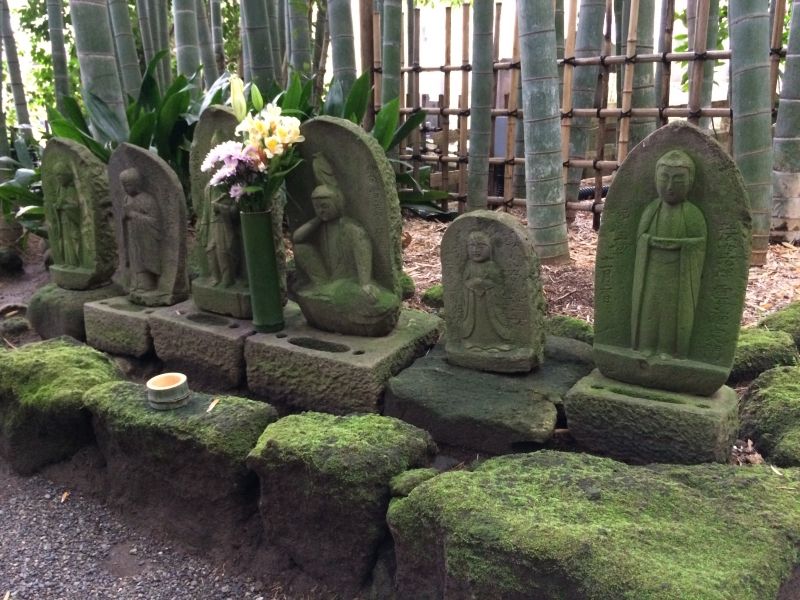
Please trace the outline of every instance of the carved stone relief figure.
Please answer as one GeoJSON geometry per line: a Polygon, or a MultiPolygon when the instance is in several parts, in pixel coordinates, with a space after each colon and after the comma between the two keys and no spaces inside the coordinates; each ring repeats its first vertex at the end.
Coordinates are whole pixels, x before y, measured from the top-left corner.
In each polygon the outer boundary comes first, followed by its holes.
{"type": "Polygon", "coordinates": [[[207,185],[205,192],[206,203],[205,208],[207,221],[206,240],[205,248],[208,268],[209,284],[213,286],[221,286],[226,288],[234,285],[240,272],[242,260],[241,236],[239,222],[239,209],[232,197],[223,189],[207,185]]]}
{"type": "Polygon", "coordinates": [[[157,287],[158,279],[162,272],[160,245],[163,237],[159,205],[155,198],[141,188],[141,176],[137,168],[129,168],[120,173],[120,182],[126,195],[123,200],[123,237],[127,255],[131,291],[140,293],[152,291],[157,287]]]}

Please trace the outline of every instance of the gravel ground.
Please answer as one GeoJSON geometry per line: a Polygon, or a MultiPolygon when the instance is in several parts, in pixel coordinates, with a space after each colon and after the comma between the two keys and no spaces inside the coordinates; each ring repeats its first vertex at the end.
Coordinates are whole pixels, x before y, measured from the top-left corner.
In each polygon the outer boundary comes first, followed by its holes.
{"type": "Polygon", "coordinates": [[[75,492],[63,497],[68,490],[40,476],[22,478],[13,473],[5,462],[0,461],[0,600],[58,600],[131,599],[164,600],[229,599],[276,600],[285,597],[283,593],[251,578],[226,575],[221,568],[175,547],[170,543],[135,531],[123,524],[120,517],[94,499],[75,492]]]}

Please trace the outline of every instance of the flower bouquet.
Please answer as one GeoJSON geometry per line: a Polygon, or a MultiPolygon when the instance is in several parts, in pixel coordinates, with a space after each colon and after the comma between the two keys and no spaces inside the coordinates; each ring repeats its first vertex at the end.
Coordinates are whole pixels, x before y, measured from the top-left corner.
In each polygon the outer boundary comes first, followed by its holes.
{"type": "MultiPolygon", "coordinates": [[[[231,80],[231,96],[234,112],[240,122],[235,131],[241,140],[226,141],[212,148],[201,165],[202,172],[214,171],[208,185],[224,188],[239,208],[254,327],[259,332],[275,332],[283,328],[282,302],[275,250],[272,211],[278,192],[287,176],[302,160],[297,151],[297,145],[303,141],[299,119],[282,114],[281,108],[273,104],[264,105],[257,88],[253,86],[250,94],[256,112],[252,115],[246,107],[242,80],[234,76],[231,80]]],[[[281,235],[277,233],[278,243],[282,243],[281,235]]]]}

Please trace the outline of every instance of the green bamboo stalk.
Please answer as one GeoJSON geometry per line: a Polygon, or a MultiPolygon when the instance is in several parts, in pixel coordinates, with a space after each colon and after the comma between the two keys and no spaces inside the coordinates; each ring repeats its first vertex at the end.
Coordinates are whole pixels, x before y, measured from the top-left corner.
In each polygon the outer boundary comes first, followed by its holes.
{"type": "Polygon", "coordinates": [[[551,2],[532,2],[528,0],[516,0],[520,30],[521,71],[523,101],[526,179],[526,197],[528,225],[536,251],[542,261],[548,263],[564,262],[569,259],[565,207],[563,195],[560,122],[559,82],[556,58],[556,38],[553,6],[551,2]]]}
{"type": "MultiPolygon", "coordinates": [[[[636,63],[634,70],[632,108],[655,107],[656,103],[654,81],[654,63],[636,63]]],[[[655,0],[640,0],[637,33],[637,39],[636,54],[651,54],[654,49],[654,28],[655,0]]],[[[656,129],[656,117],[632,117],[630,124],[630,144],[628,148],[632,148],[656,129]]]]}
{"type": "MultiPolygon", "coordinates": [[[[707,48],[711,50],[716,49],[718,30],[719,32],[719,0],[710,0],[709,5],[709,11],[707,41],[707,48]]],[[[701,98],[701,106],[705,107],[711,105],[713,92],[715,60],[704,60],[703,83],[701,98]]],[[[700,124],[700,128],[710,129],[712,125],[712,120],[708,117],[701,117],[700,124]]]]}
{"type": "Polygon", "coordinates": [[[383,16],[382,23],[383,27],[382,48],[381,106],[400,96],[401,61],[402,11],[401,0],[383,0],[383,16]]]}
{"type": "Polygon", "coordinates": [[[240,72],[243,80],[247,82],[252,80],[252,70],[250,60],[250,52],[248,40],[248,36],[243,33],[246,31],[246,21],[244,11],[240,11],[240,31],[242,32],[241,39],[241,51],[240,72]]]}
{"type": "Polygon", "coordinates": [[[127,129],[126,105],[120,81],[107,9],[106,0],[70,0],[70,11],[80,69],[81,80],[84,95],[93,94],[102,99],[116,115],[122,128],[127,129]]]}
{"type": "Polygon", "coordinates": [[[210,0],[210,11],[211,29],[214,54],[217,67],[219,73],[224,72],[226,67],[225,61],[223,31],[220,0],[210,0]]]}
{"type": "Polygon", "coordinates": [[[117,56],[124,93],[128,96],[136,98],[140,90],[142,79],[134,38],[132,31],[128,9],[128,4],[126,0],[108,0],[108,7],[117,56]]]}
{"type": "Polygon", "coordinates": [[[150,64],[155,54],[154,48],[152,24],[150,16],[150,9],[148,0],[136,0],[137,17],[143,50],[146,64],[150,64]]]}
{"type": "Polygon", "coordinates": [[[472,54],[469,148],[467,210],[485,209],[487,205],[487,194],[489,171],[489,155],[491,140],[491,111],[493,103],[492,91],[493,85],[493,3],[487,0],[473,3],[472,54]]]}
{"type": "Polygon", "coordinates": [[[262,90],[267,90],[271,82],[275,81],[275,70],[272,58],[272,48],[270,32],[270,22],[267,10],[267,4],[265,0],[242,0],[241,6],[245,24],[244,35],[247,41],[248,56],[251,73],[251,80],[262,90]]]}
{"type": "Polygon", "coordinates": [[[197,25],[196,0],[173,0],[172,5],[173,19],[175,27],[175,41],[177,60],[177,74],[191,77],[201,65],[198,30],[197,25]]]}
{"type": "MultiPolygon", "coordinates": [[[[579,58],[597,56],[601,54],[605,13],[605,0],[581,0],[575,50],[575,56],[579,58]]],[[[599,67],[595,66],[576,66],[573,74],[572,95],[572,107],[577,108],[594,108],[599,67]]],[[[591,132],[596,129],[596,120],[583,117],[572,118],[570,137],[570,157],[585,157],[591,132]]],[[[565,191],[565,197],[567,201],[577,200],[583,168],[569,168],[565,191]]]]}
{"type": "MultiPolygon", "coordinates": [[[[526,187],[525,168],[520,168],[518,164],[514,170],[514,189],[513,198],[522,198],[526,197],[526,187]]],[[[517,115],[517,122],[515,130],[515,157],[524,157],[525,153],[524,136],[524,123],[517,115]]],[[[517,78],[518,83],[517,88],[517,107],[522,107],[522,99],[521,76],[517,78]]]]}
{"type": "MultiPolygon", "coordinates": [[[[288,39],[290,36],[290,30],[288,14],[288,0],[277,0],[278,6],[278,38],[280,63],[283,68],[284,62],[289,63],[289,56],[288,39]]],[[[307,29],[309,29],[309,41],[310,39],[310,19],[307,19],[307,29]]],[[[311,9],[311,3],[307,3],[307,8],[311,9]]]]}
{"type": "Polygon", "coordinates": [[[170,29],[169,25],[168,2],[161,0],[149,0],[149,12],[153,29],[154,52],[158,53],[164,50],[168,52],[159,63],[159,82],[162,90],[166,90],[172,82],[171,49],[169,34],[170,29]]]}
{"type": "Polygon", "coordinates": [[[346,97],[356,78],[356,70],[353,27],[350,0],[328,0],[328,24],[331,42],[334,80],[339,81],[346,97]]]}
{"type": "Polygon", "coordinates": [[[219,76],[208,17],[205,6],[204,0],[195,0],[195,6],[197,21],[198,40],[199,44],[201,60],[203,68],[203,76],[206,87],[210,87],[219,76]]]}
{"type": "MultiPolygon", "coordinates": [[[[556,44],[556,56],[559,61],[564,58],[565,45],[564,26],[565,22],[564,11],[564,0],[553,0],[555,4],[554,9],[556,44]]],[[[564,69],[563,64],[558,65],[559,83],[559,98],[563,98],[563,75],[564,69]]]]}
{"type": "MultiPolygon", "coordinates": [[[[6,122],[6,115],[3,102],[4,76],[3,62],[0,58],[0,156],[9,156],[10,152],[8,132],[6,122]]],[[[2,41],[2,37],[0,34],[0,55],[2,52],[3,46],[2,41]]]]}
{"type": "Polygon", "coordinates": [[[0,11],[2,11],[2,36],[9,73],[9,78],[17,116],[17,123],[28,138],[31,134],[29,114],[22,79],[16,44],[12,27],[9,6],[7,0],[1,0],[0,5],[0,11]]]}
{"type": "MultiPolygon", "coordinates": [[[[658,36],[657,52],[660,53],[667,51],[667,47],[664,46],[665,38],[663,32],[666,25],[666,21],[674,22],[674,0],[661,0],[661,11],[660,15],[661,31],[658,36]]],[[[654,94],[657,104],[661,102],[663,85],[663,76],[664,62],[660,62],[655,65],[654,94]]]]}
{"type": "Polygon", "coordinates": [[[310,33],[308,28],[307,11],[307,3],[303,0],[287,0],[290,46],[289,65],[291,71],[296,72],[304,76],[309,76],[311,72],[311,60],[310,33]]]}
{"type": "Polygon", "coordinates": [[[770,37],[768,8],[765,0],[737,0],[729,4],[729,18],[731,41],[731,77],[733,124],[733,156],[742,173],[749,196],[752,224],[751,265],[762,265],[766,263],[772,208],[772,179],[771,101],[769,57],[769,43],[770,37]]]}
{"type": "Polygon", "coordinates": [[[53,67],[57,109],[63,113],[64,111],[63,98],[71,96],[67,60],[64,42],[64,24],[62,0],[47,0],[48,29],[50,38],[53,67]]]}
{"type": "Polygon", "coordinates": [[[772,177],[773,187],[773,201],[771,235],[772,240],[800,244],[800,0],[793,0],[790,27],[790,33],[785,64],[773,145],[774,156],[772,177]]]}
{"type": "MultiPolygon", "coordinates": [[[[629,12],[629,0],[613,0],[613,5],[615,29],[615,47],[614,52],[621,55],[626,53],[627,28],[627,20],[629,12]]],[[[617,102],[621,105],[624,66],[615,66],[616,74],[617,102]]]]}
{"type": "Polygon", "coordinates": [[[327,14],[327,0],[316,0],[317,4],[317,14],[315,22],[314,31],[313,70],[315,81],[313,93],[315,99],[319,99],[322,95],[327,61],[330,38],[330,32],[328,27],[327,14]]]}
{"type": "Polygon", "coordinates": [[[279,22],[279,5],[282,0],[266,0],[267,4],[267,10],[269,18],[272,59],[274,69],[279,85],[283,86],[283,56],[281,52],[280,37],[280,31],[282,27],[279,22]]]}

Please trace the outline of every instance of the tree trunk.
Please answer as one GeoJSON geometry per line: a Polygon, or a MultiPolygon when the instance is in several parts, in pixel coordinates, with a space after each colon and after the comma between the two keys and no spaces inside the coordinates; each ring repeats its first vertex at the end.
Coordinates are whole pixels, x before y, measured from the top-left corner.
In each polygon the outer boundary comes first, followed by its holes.
{"type": "Polygon", "coordinates": [[[252,80],[261,90],[266,92],[275,78],[275,71],[272,59],[272,49],[269,18],[266,0],[242,0],[241,6],[245,24],[244,33],[247,45],[248,62],[250,67],[252,80]]]}
{"type": "Polygon", "coordinates": [[[771,103],[769,53],[769,18],[766,0],[737,0],[729,4],[729,16],[732,56],[731,60],[732,76],[731,80],[733,123],[733,156],[742,173],[748,192],[753,223],[751,265],[764,265],[766,260],[772,211],[772,174],[771,103]]]}
{"type": "Polygon", "coordinates": [[[10,10],[7,0],[0,0],[0,8],[2,15],[2,36],[9,73],[9,78],[17,116],[17,122],[26,139],[31,139],[30,119],[23,85],[15,40],[11,22],[10,10]]]}
{"type": "Polygon", "coordinates": [[[120,81],[106,2],[105,0],[70,0],[70,11],[80,69],[80,74],[84,95],[91,93],[102,99],[116,115],[121,125],[127,130],[126,106],[120,81]]]}
{"type": "Polygon", "coordinates": [[[206,88],[210,87],[219,76],[208,17],[205,6],[204,0],[195,0],[195,6],[197,21],[196,25],[197,29],[201,60],[203,68],[203,77],[206,88]]]}
{"type": "Polygon", "coordinates": [[[292,72],[296,72],[304,76],[309,76],[311,72],[311,62],[310,33],[308,27],[306,0],[287,0],[290,46],[289,66],[292,72]]]}
{"type": "Polygon", "coordinates": [[[550,2],[532,2],[528,0],[517,0],[520,30],[521,69],[524,123],[527,215],[529,228],[536,252],[542,261],[548,263],[566,262],[569,258],[565,208],[563,194],[560,123],[559,82],[556,58],[556,40],[553,7],[550,2]]]}
{"type": "Polygon", "coordinates": [[[122,83],[124,93],[129,97],[137,98],[141,86],[142,77],[128,10],[128,4],[126,0],[108,0],[108,7],[122,83]]]}
{"type": "MultiPolygon", "coordinates": [[[[581,0],[575,51],[577,58],[600,56],[603,39],[603,28],[605,16],[605,0],[581,0]]],[[[572,107],[577,108],[594,108],[598,73],[598,66],[576,66],[573,77],[572,94],[572,107]]],[[[570,134],[570,157],[585,157],[591,132],[596,129],[596,120],[584,117],[572,119],[570,134]]],[[[577,201],[583,169],[578,166],[568,169],[568,179],[565,189],[565,197],[567,201],[577,201]]]]}
{"type": "Polygon", "coordinates": [[[211,29],[214,54],[217,67],[219,73],[225,72],[226,67],[224,49],[224,44],[222,20],[220,0],[210,0],[210,11],[211,29]]]}
{"type": "Polygon", "coordinates": [[[67,57],[64,42],[64,25],[62,0],[47,0],[48,27],[51,45],[57,109],[62,113],[64,113],[63,98],[70,96],[69,75],[67,65],[67,57]]]}
{"type": "MultiPolygon", "coordinates": [[[[636,63],[634,70],[632,108],[656,107],[654,81],[654,63],[636,63]]],[[[652,54],[654,49],[654,28],[655,0],[640,0],[638,21],[636,54],[652,54]]],[[[656,129],[656,117],[632,117],[630,125],[630,149],[636,145],[656,129]]]]}
{"type": "Polygon", "coordinates": [[[772,179],[773,183],[772,238],[777,241],[783,241],[796,244],[800,244],[800,0],[793,0],[792,7],[789,42],[784,70],[773,148],[774,156],[772,179]]]}
{"type": "Polygon", "coordinates": [[[340,81],[344,95],[346,98],[356,78],[356,70],[353,27],[350,0],[328,0],[328,24],[330,31],[333,65],[333,71],[334,81],[340,81]]]}
{"type": "Polygon", "coordinates": [[[467,210],[485,209],[487,205],[487,194],[489,171],[489,155],[491,140],[491,111],[493,103],[493,15],[494,7],[492,2],[485,0],[473,3],[472,54],[469,148],[467,210]]]}

